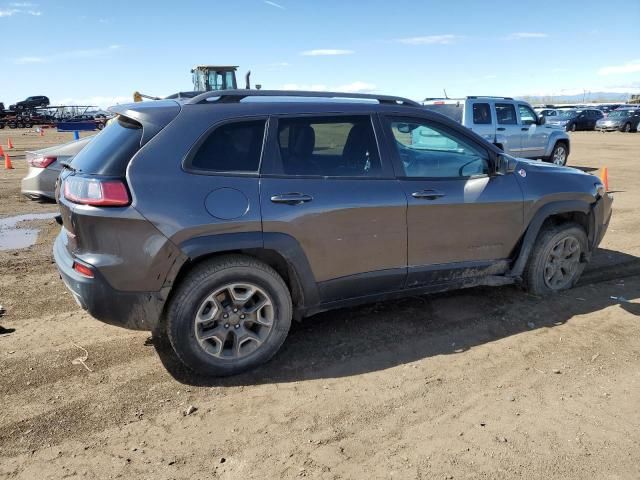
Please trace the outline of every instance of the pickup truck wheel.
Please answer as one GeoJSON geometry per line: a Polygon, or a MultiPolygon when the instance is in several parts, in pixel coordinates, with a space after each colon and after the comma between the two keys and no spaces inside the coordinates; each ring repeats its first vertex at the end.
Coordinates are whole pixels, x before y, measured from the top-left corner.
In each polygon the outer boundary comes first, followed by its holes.
{"type": "Polygon", "coordinates": [[[554,146],[551,156],[551,161],[555,164],[561,166],[565,166],[567,162],[567,148],[565,144],[561,142],[557,142],[554,146]]]}
{"type": "Polygon", "coordinates": [[[544,295],[574,287],[585,267],[582,256],[587,250],[587,237],[583,228],[575,223],[568,223],[547,228],[540,233],[537,240],[523,276],[525,285],[530,292],[537,295],[544,295]]]}
{"type": "Polygon", "coordinates": [[[289,331],[292,317],[292,303],[290,293],[284,281],[273,268],[253,258],[235,255],[207,261],[193,269],[178,286],[167,311],[167,331],[170,343],[177,355],[184,364],[196,373],[209,376],[224,376],[233,375],[255,367],[267,361],[279,350],[289,331]]]}

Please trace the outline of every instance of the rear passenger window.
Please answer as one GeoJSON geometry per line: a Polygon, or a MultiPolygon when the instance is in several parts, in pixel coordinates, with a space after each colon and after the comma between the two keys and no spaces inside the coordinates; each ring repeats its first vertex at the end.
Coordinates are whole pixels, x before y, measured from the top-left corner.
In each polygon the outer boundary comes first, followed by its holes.
{"type": "Polygon", "coordinates": [[[196,170],[219,172],[258,172],[262,150],[266,120],[257,120],[256,121],[236,122],[223,125],[214,129],[200,146],[189,162],[189,167],[196,170]]]}
{"type": "Polygon", "coordinates": [[[473,124],[490,124],[492,123],[490,107],[489,103],[474,103],[473,106],[473,124]]]}
{"type": "Polygon", "coordinates": [[[516,125],[517,121],[515,108],[513,104],[497,103],[496,102],[495,107],[496,111],[497,123],[503,125],[516,125]]]}
{"type": "Polygon", "coordinates": [[[284,118],[279,120],[278,133],[278,140],[280,155],[280,165],[276,166],[276,172],[290,175],[331,176],[345,177],[362,176],[378,176],[381,172],[381,165],[372,124],[369,116],[350,116],[352,117],[284,118]]]}

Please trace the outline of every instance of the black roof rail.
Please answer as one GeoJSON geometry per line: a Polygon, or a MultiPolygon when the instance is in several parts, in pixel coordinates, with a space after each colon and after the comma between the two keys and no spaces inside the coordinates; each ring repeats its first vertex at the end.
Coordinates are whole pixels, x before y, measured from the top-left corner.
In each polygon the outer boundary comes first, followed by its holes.
{"type": "Polygon", "coordinates": [[[512,97],[492,96],[467,96],[466,98],[470,99],[485,98],[492,99],[513,100],[513,98],[512,97]]]}
{"type": "Polygon", "coordinates": [[[372,100],[377,101],[381,104],[401,105],[410,106],[422,106],[417,102],[406,98],[394,96],[356,93],[336,92],[301,91],[287,90],[238,90],[225,90],[205,92],[197,96],[186,102],[186,104],[221,103],[237,103],[246,98],[255,97],[288,97],[311,98],[325,98],[345,100],[355,99],[372,100]]]}

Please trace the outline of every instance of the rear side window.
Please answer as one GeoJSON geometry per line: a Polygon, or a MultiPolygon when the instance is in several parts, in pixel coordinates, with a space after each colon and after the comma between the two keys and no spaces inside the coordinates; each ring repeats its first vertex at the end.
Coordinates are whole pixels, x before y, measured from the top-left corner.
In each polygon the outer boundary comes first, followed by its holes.
{"type": "Polygon", "coordinates": [[[143,131],[142,127],[138,122],[123,116],[119,116],[108,124],[106,128],[84,147],[74,158],[70,166],[79,172],[95,175],[116,176],[121,177],[125,175],[127,164],[139,149],[143,131]]]}
{"type": "Polygon", "coordinates": [[[513,104],[497,103],[496,102],[495,107],[496,111],[497,123],[503,125],[516,125],[517,121],[515,108],[513,104]]]}
{"type": "Polygon", "coordinates": [[[218,172],[258,172],[263,144],[266,120],[255,120],[224,124],[214,129],[200,145],[188,164],[191,169],[203,171],[218,172]]]}
{"type": "Polygon", "coordinates": [[[446,116],[455,121],[461,123],[463,114],[463,108],[461,103],[459,102],[452,104],[454,103],[447,104],[443,103],[429,104],[423,106],[427,109],[446,116]]]}
{"type": "Polygon", "coordinates": [[[490,105],[487,103],[474,103],[473,106],[473,124],[492,124],[490,105]]]}
{"type": "Polygon", "coordinates": [[[370,116],[346,116],[344,117],[324,117],[284,118],[279,120],[278,129],[278,143],[280,154],[280,172],[289,175],[344,177],[375,176],[381,174],[381,164],[370,116]]]}

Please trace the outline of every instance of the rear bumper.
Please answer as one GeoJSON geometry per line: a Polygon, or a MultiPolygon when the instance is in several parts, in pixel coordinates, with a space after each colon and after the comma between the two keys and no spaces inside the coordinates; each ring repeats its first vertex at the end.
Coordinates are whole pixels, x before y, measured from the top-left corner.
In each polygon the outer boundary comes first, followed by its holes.
{"type": "Polygon", "coordinates": [[[54,244],[53,251],[54,258],[62,280],[78,304],[92,316],[98,320],[113,325],[129,329],[150,331],[154,329],[162,313],[165,301],[160,292],[124,292],[113,289],[97,269],[94,269],[94,278],[88,278],[77,273],[73,268],[74,257],[69,253],[65,245],[66,233],[63,227],[54,244]]]}
{"type": "Polygon", "coordinates": [[[44,168],[30,168],[27,176],[22,179],[21,184],[21,193],[29,198],[33,198],[55,200],[55,187],[56,181],[60,172],[56,170],[44,168]]]}

